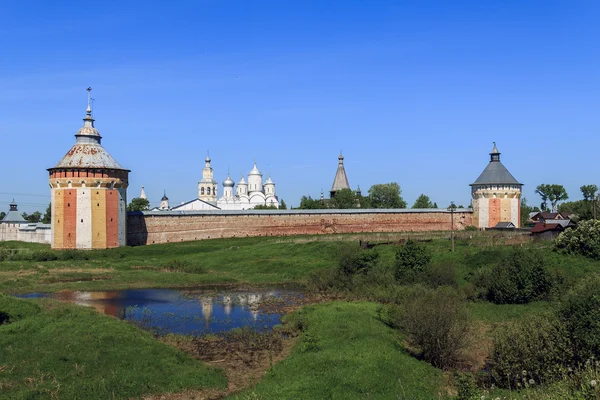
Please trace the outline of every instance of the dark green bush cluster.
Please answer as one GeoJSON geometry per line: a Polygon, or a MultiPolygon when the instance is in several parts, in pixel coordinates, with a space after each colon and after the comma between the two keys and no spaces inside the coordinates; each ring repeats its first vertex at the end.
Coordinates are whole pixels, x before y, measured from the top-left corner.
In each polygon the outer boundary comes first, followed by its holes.
{"type": "Polygon", "coordinates": [[[422,278],[431,260],[432,256],[429,250],[424,246],[412,240],[407,240],[405,244],[396,252],[394,268],[394,275],[396,280],[408,283],[412,283],[422,278]]]}
{"type": "Polygon", "coordinates": [[[480,296],[496,304],[523,304],[538,300],[548,300],[560,286],[562,279],[551,271],[544,256],[539,251],[526,251],[519,249],[504,255],[493,267],[481,269],[471,280],[480,296]]]}
{"type": "Polygon", "coordinates": [[[561,379],[585,365],[591,360],[600,356],[600,276],[592,276],[581,283],[569,292],[552,313],[538,316],[530,316],[513,322],[498,329],[495,334],[491,360],[492,379],[498,386],[516,388],[524,383],[547,384],[561,379]]]}
{"type": "Polygon", "coordinates": [[[12,249],[8,249],[0,248],[0,261],[32,261],[43,262],[61,260],[89,260],[89,252],[78,250],[47,250],[25,251],[19,251],[12,249]]]}
{"type": "Polygon", "coordinates": [[[361,274],[365,275],[376,267],[379,261],[379,252],[375,249],[365,250],[358,248],[347,248],[341,253],[338,266],[340,274],[347,277],[357,274],[361,274]]]}
{"type": "Polygon", "coordinates": [[[398,328],[406,333],[409,344],[424,360],[439,368],[448,368],[454,366],[463,359],[465,350],[471,342],[471,321],[463,299],[454,289],[447,287],[432,289],[421,287],[416,287],[411,295],[406,297],[401,305],[388,305],[380,313],[382,320],[390,326],[398,328]]]}
{"type": "Polygon", "coordinates": [[[573,342],[574,353],[576,361],[582,363],[592,357],[600,360],[600,276],[596,275],[582,280],[573,290],[568,293],[560,304],[557,310],[557,316],[564,325],[569,336],[573,342]]]}
{"type": "Polygon", "coordinates": [[[576,229],[568,229],[561,233],[556,239],[554,243],[555,249],[560,252],[571,254],[576,254],[595,259],[600,259],[600,220],[587,220],[579,222],[579,223],[576,229]]]}
{"type": "Polygon", "coordinates": [[[497,329],[494,336],[494,345],[491,356],[492,379],[498,386],[515,389],[519,388],[531,383],[536,384],[552,382],[562,378],[572,360],[572,347],[565,326],[553,315],[541,315],[533,316],[507,324],[497,329]]]}

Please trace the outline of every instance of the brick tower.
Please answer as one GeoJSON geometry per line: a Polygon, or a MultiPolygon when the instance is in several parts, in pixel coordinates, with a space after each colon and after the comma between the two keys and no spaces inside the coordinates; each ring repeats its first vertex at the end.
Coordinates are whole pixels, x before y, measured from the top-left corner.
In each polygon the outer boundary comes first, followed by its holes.
{"type": "Polygon", "coordinates": [[[512,222],[516,227],[520,227],[520,201],[523,184],[518,182],[500,161],[500,154],[494,142],[494,146],[490,156],[490,161],[488,165],[474,183],[471,184],[473,211],[474,211],[473,222],[480,228],[488,228],[495,227],[498,222],[512,222]]]}
{"type": "Polygon", "coordinates": [[[49,169],[49,183],[51,188],[52,230],[51,248],[56,249],[99,249],[117,247],[126,245],[126,194],[129,170],[123,168],[113,159],[101,145],[101,137],[94,125],[91,107],[90,87],[88,90],[88,105],[83,127],[75,134],[76,142],[55,167],[49,169]]]}

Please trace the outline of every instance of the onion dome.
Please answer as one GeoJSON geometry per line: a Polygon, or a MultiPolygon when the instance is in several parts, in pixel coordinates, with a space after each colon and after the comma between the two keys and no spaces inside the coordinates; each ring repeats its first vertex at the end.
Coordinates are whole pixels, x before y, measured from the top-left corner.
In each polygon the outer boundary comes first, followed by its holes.
{"type": "Polygon", "coordinates": [[[271,178],[270,175],[265,182],[264,184],[266,185],[270,184],[274,185],[274,183],[271,178]]]}
{"type": "Polygon", "coordinates": [[[238,183],[238,187],[240,185],[247,185],[247,184],[243,176],[242,176],[238,183]]]}
{"type": "Polygon", "coordinates": [[[167,201],[169,200],[167,196],[166,195],[166,191],[164,191],[164,194],[162,198],[161,197],[161,201],[167,201]]]}
{"type": "Polygon", "coordinates": [[[512,175],[500,161],[500,153],[497,148],[495,141],[494,146],[491,153],[489,153],[490,157],[490,161],[488,165],[476,180],[471,186],[478,185],[512,185],[523,186],[512,175]]]}
{"type": "Polygon", "coordinates": [[[223,184],[224,187],[233,187],[235,184],[233,180],[231,179],[229,173],[227,177],[224,181],[223,184]]]}
{"type": "Polygon", "coordinates": [[[254,165],[252,169],[248,174],[250,176],[255,175],[262,176],[262,174],[258,169],[256,165],[256,162],[254,162],[254,165]]]}

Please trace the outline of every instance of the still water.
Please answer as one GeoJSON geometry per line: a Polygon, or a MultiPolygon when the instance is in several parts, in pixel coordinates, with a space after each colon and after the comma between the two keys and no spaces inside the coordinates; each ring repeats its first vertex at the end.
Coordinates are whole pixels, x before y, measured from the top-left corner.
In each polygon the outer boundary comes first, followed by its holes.
{"type": "Polygon", "coordinates": [[[303,294],[298,290],[279,288],[244,289],[205,288],[201,289],[139,289],[112,291],[68,291],[57,293],[35,293],[18,296],[24,298],[51,298],[93,308],[102,313],[126,320],[158,334],[176,333],[198,335],[223,332],[234,328],[249,327],[259,330],[270,329],[279,322],[285,307],[299,303],[303,300],[303,294]]]}

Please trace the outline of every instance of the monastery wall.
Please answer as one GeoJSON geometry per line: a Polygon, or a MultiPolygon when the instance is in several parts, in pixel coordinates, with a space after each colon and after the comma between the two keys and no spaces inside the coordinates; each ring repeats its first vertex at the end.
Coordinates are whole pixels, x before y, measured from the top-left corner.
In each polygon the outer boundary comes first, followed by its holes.
{"type": "MultiPolygon", "coordinates": [[[[263,236],[286,236],[342,233],[446,231],[450,229],[451,212],[441,209],[368,209],[362,210],[281,210],[213,211],[154,211],[129,213],[127,221],[127,245],[139,245],[221,238],[263,236]]],[[[460,209],[454,213],[454,229],[461,230],[473,224],[473,212],[469,209],[460,209]]]]}
{"type": "Polygon", "coordinates": [[[51,226],[48,224],[0,224],[0,241],[18,241],[36,243],[49,244],[51,240],[51,226]]]}

